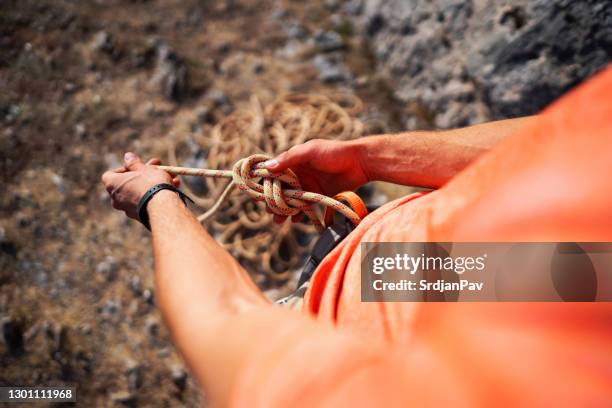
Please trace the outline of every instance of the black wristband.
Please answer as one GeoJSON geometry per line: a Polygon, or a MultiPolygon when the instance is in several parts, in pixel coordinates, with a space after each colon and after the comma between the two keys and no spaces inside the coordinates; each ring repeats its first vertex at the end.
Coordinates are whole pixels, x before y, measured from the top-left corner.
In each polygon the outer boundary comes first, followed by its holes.
{"type": "Polygon", "coordinates": [[[169,190],[173,191],[178,194],[182,201],[186,204],[186,200],[193,202],[190,198],[177,188],[173,185],[166,183],[162,183],[156,185],[151,188],[142,196],[137,207],[137,213],[140,221],[146,228],[150,230],[149,217],[147,211],[147,205],[154,195],[160,191],[165,190],[169,190]]]}

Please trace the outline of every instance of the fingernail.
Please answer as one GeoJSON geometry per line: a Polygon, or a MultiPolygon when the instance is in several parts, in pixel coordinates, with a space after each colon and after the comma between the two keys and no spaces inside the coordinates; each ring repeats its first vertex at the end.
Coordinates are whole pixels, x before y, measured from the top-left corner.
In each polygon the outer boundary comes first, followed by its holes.
{"type": "Polygon", "coordinates": [[[272,159],[264,162],[264,167],[269,168],[273,168],[278,166],[279,164],[278,160],[274,159],[272,159]]]}
{"type": "Polygon", "coordinates": [[[134,154],[131,152],[126,152],[124,156],[124,158],[125,162],[129,162],[128,163],[132,161],[136,158],[135,154],[134,154]]]}

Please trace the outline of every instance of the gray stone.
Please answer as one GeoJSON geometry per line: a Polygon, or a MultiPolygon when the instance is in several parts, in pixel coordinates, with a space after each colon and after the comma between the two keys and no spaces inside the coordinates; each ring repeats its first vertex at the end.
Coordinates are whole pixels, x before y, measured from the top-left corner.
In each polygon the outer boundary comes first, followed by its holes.
{"type": "Polygon", "coordinates": [[[350,0],[346,2],[345,2],[343,6],[343,10],[347,15],[352,16],[360,15],[362,13],[363,9],[363,0],[350,0]]]}
{"type": "Polygon", "coordinates": [[[175,384],[180,391],[184,391],[186,387],[188,375],[186,371],[182,367],[178,365],[174,365],[171,369],[171,375],[173,383],[175,384]]]}
{"type": "Polygon", "coordinates": [[[347,68],[341,60],[341,58],[335,55],[327,55],[317,54],[313,60],[313,65],[315,66],[319,73],[318,77],[322,82],[330,84],[349,81],[350,77],[350,74],[347,68]]]}
{"type": "Polygon", "coordinates": [[[142,386],[142,366],[138,363],[132,360],[128,360],[126,364],[125,374],[127,382],[128,388],[131,391],[135,391],[142,386]]]}
{"type": "Polygon", "coordinates": [[[159,324],[156,318],[152,317],[149,317],[145,322],[145,330],[148,335],[153,338],[157,337],[159,333],[159,324]]]}
{"type": "Polygon", "coordinates": [[[101,51],[109,53],[113,52],[113,41],[112,37],[108,32],[104,31],[99,31],[94,35],[91,46],[93,50],[97,51],[101,51]]]}
{"type": "Polygon", "coordinates": [[[169,100],[180,101],[188,92],[187,67],[179,56],[166,44],[162,42],[157,46],[157,58],[156,67],[151,80],[152,85],[158,88],[161,93],[169,100]]]}
{"type": "Polygon", "coordinates": [[[284,28],[286,33],[289,38],[296,39],[303,39],[308,35],[307,31],[303,25],[297,21],[291,20],[284,24],[284,28]]]}
{"type": "Polygon", "coordinates": [[[196,112],[195,112],[198,124],[212,123],[214,121],[214,117],[211,112],[209,108],[205,106],[201,106],[197,108],[196,112]]]}
{"type": "Polygon", "coordinates": [[[412,119],[407,112],[404,122],[416,126],[455,127],[494,119],[535,114],[568,90],[604,67],[612,58],[612,2],[605,0],[588,0],[577,2],[562,0],[518,0],[511,3],[504,0],[495,0],[481,4],[470,0],[365,0],[363,15],[360,21],[360,30],[369,41],[377,63],[377,71],[389,81],[395,97],[406,103],[416,104],[432,120],[428,123],[412,119]]]}
{"type": "Polygon", "coordinates": [[[154,304],[154,293],[152,289],[146,289],[142,292],[142,296],[144,300],[148,303],[152,305],[154,304]]]}
{"type": "Polygon", "coordinates": [[[87,135],[87,131],[85,125],[82,123],[77,123],[74,127],[75,135],[77,138],[82,139],[87,135]]]}
{"type": "Polygon", "coordinates": [[[136,275],[134,275],[129,278],[128,285],[129,287],[135,295],[140,296],[142,293],[142,285],[140,277],[136,275]]]}
{"type": "Polygon", "coordinates": [[[212,102],[213,107],[221,107],[221,106],[229,104],[229,99],[225,93],[221,89],[213,88],[208,91],[205,98],[212,102]]]}
{"type": "Polygon", "coordinates": [[[119,267],[118,261],[114,257],[109,255],[105,257],[105,259],[96,265],[96,273],[102,275],[107,282],[114,280],[119,267]]]}
{"type": "Polygon", "coordinates": [[[339,34],[335,32],[331,31],[320,31],[315,34],[314,38],[314,42],[316,46],[320,51],[325,52],[331,52],[340,50],[344,48],[345,46],[344,42],[339,34]]]}
{"type": "Polygon", "coordinates": [[[97,309],[100,314],[102,319],[105,320],[117,321],[120,313],[121,306],[119,302],[115,300],[110,300],[106,302],[101,306],[97,309]]]}

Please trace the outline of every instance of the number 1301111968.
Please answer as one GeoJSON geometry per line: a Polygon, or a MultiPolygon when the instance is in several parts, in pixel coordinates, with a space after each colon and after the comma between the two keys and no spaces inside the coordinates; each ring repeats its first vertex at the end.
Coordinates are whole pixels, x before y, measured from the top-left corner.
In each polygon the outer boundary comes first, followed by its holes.
{"type": "Polygon", "coordinates": [[[76,402],[76,388],[72,386],[36,387],[6,386],[4,387],[0,387],[0,402],[48,401],[61,402],[76,402]]]}

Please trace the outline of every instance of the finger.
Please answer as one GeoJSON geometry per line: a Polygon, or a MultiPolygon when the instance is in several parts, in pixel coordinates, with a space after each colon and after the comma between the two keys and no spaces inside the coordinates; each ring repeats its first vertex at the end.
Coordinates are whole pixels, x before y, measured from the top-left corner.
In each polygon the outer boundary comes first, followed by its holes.
{"type": "Polygon", "coordinates": [[[304,163],[312,159],[316,153],[317,149],[316,145],[310,144],[302,144],[293,147],[287,151],[279,155],[275,158],[264,162],[264,167],[269,170],[275,172],[281,171],[304,163]]]}
{"type": "Polygon", "coordinates": [[[178,188],[178,186],[179,188],[181,183],[180,178],[176,177],[177,178],[173,178],[172,182],[174,186],[178,188]]]}
{"type": "Polygon", "coordinates": [[[144,166],[144,164],[142,160],[138,156],[131,152],[126,152],[124,156],[124,161],[126,168],[130,171],[134,171],[138,170],[144,166]]]}
{"type": "Polygon", "coordinates": [[[117,179],[117,177],[120,173],[116,172],[113,170],[108,170],[110,171],[106,171],[101,177],[101,180],[107,189],[114,184],[117,179]]]}
{"type": "Polygon", "coordinates": [[[123,173],[127,171],[126,167],[124,166],[119,166],[121,167],[117,167],[111,170],[110,171],[114,173],[123,173]]]}
{"type": "Polygon", "coordinates": [[[146,165],[159,165],[161,164],[161,160],[157,158],[153,158],[146,162],[146,165]]]}

